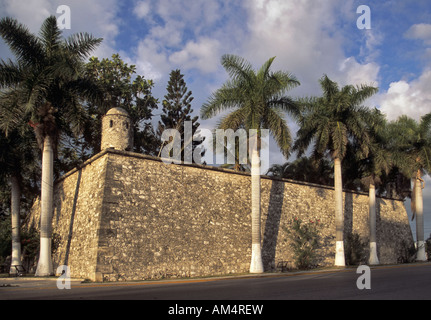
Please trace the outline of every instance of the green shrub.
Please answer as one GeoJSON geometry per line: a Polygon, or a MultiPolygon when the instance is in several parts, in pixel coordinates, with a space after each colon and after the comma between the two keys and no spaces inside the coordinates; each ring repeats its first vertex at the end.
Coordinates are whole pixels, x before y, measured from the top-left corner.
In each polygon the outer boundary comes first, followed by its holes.
{"type": "Polygon", "coordinates": [[[285,231],[288,233],[290,241],[290,246],[292,247],[294,255],[294,261],[296,268],[301,269],[308,269],[312,268],[316,266],[316,250],[319,246],[319,233],[318,229],[319,221],[314,221],[310,220],[308,223],[304,223],[301,219],[295,218],[291,222],[289,228],[285,228],[285,231]]]}
{"type": "Polygon", "coordinates": [[[397,262],[400,263],[409,263],[414,261],[415,259],[416,253],[416,249],[413,243],[408,242],[404,239],[402,239],[398,249],[398,258],[397,262]]]}
{"type": "Polygon", "coordinates": [[[360,235],[356,233],[350,233],[346,235],[345,244],[345,257],[347,265],[358,265],[366,262],[365,245],[361,240],[360,235]]]}
{"type": "Polygon", "coordinates": [[[2,219],[0,219],[0,264],[3,264],[6,260],[7,257],[11,255],[12,246],[11,243],[11,220],[8,216],[6,220],[6,218],[2,219]]]}

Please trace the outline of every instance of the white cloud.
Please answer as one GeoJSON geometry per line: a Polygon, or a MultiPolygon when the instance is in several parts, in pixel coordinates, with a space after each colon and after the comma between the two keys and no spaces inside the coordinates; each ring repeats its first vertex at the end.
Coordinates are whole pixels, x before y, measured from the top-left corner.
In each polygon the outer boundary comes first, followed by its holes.
{"type": "Polygon", "coordinates": [[[195,68],[199,69],[202,73],[207,73],[217,71],[220,57],[220,44],[217,40],[206,38],[202,38],[195,41],[191,41],[186,44],[183,50],[176,52],[171,55],[169,59],[172,64],[177,65],[181,65],[185,69],[190,69],[195,68]]]}
{"type": "MultiPolygon", "coordinates": [[[[380,98],[380,108],[387,116],[389,120],[395,120],[402,115],[406,115],[418,121],[424,115],[431,112],[431,93],[430,89],[431,79],[431,48],[424,48],[422,56],[424,69],[421,75],[411,81],[407,81],[403,79],[391,83],[387,92],[383,93],[380,98]]],[[[404,36],[409,39],[415,39],[422,40],[425,46],[431,46],[431,24],[415,24],[408,29],[404,36]]]]}
{"type": "Polygon", "coordinates": [[[369,30],[365,30],[361,33],[363,33],[363,44],[360,49],[359,57],[363,58],[365,62],[372,62],[376,60],[380,55],[380,51],[378,48],[382,42],[384,37],[382,33],[375,29],[371,29],[369,30]]]}
{"type": "Polygon", "coordinates": [[[220,76],[223,72],[220,63],[221,54],[231,52],[240,45],[237,40],[243,39],[242,34],[246,21],[240,18],[240,13],[232,8],[239,5],[235,2],[230,2],[215,0],[178,1],[174,0],[145,0],[137,3],[133,10],[134,14],[139,18],[145,14],[146,10],[150,7],[150,14],[144,18],[147,29],[146,34],[141,34],[136,47],[131,49],[127,58],[138,67],[137,72],[148,78],[155,80],[156,86],[155,91],[163,93],[171,70],[180,69],[185,76],[192,75],[196,88],[189,85],[195,96],[195,112],[199,112],[200,106],[209,95],[216,82],[221,85],[220,76]]]}
{"type": "Polygon", "coordinates": [[[409,28],[409,29],[405,34],[406,37],[412,39],[418,39],[423,40],[425,44],[430,45],[431,45],[431,24],[426,24],[422,23],[420,24],[416,24],[409,28]]]}
{"type": "MultiPolygon", "coordinates": [[[[95,0],[91,1],[83,0],[74,0],[70,4],[72,19],[72,28],[69,33],[88,32],[97,37],[101,37],[104,39],[101,45],[93,54],[101,58],[109,57],[116,52],[116,43],[115,39],[119,32],[121,21],[117,16],[117,12],[119,5],[118,0],[95,0]]],[[[62,0],[58,0],[58,2],[62,2],[62,0]]]]}
{"type": "Polygon", "coordinates": [[[163,50],[163,48],[155,41],[151,39],[145,39],[140,41],[136,51],[136,54],[133,60],[137,60],[133,63],[137,66],[137,73],[145,75],[146,78],[156,80],[156,81],[160,79],[169,72],[170,68],[167,55],[163,50]]]}
{"type": "Polygon", "coordinates": [[[13,17],[17,19],[28,27],[31,32],[35,33],[39,31],[41,26],[43,22],[47,17],[56,13],[57,6],[53,5],[52,1],[48,0],[21,1],[17,0],[4,0],[3,5],[2,11],[8,16],[13,17]]]}
{"type": "Polygon", "coordinates": [[[179,47],[182,43],[184,34],[184,28],[185,26],[183,22],[174,20],[166,21],[164,26],[156,25],[150,30],[149,35],[145,38],[152,39],[159,42],[163,47],[168,48],[175,48],[179,47]]]}
{"type": "Polygon", "coordinates": [[[274,68],[289,71],[296,75],[301,82],[301,86],[294,90],[295,94],[302,95],[317,95],[321,94],[318,80],[325,74],[341,85],[364,83],[377,85],[379,66],[372,60],[376,57],[370,55],[381,40],[376,33],[366,36],[362,54],[365,63],[360,63],[353,57],[346,56],[344,46],[347,39],[337,21],[342,20],[345,14],[354,22],[355,17],[352,2],[350,1],[333,0],[322,2],[307,0],[279,1],[274,0],[255,0],[246,2],[250,18],[248,24],[250,33],[241,53],[258,66],[272,56],[276,56],[274,68]]]}
{"type": "Polygon", "coordinates": [[[382,96],[380,104],[381,111],[386,114],[389,120],[395,120],[400,116],[405,114],[417,120],[425,114],[431,112],[431,91],[429,90],[431,81],[431,70],[426,70],[419,78],[409,83],[403,80],[391,83],[387,92],[382,96]]]}
{"type": "Polygon", "coordinates": [[[339,69],[341,73],[342,77],[346,83],[354,85],[367,84],[367,85],[378,86],[376,81],[378,77],[380,67],[377,63],[371,62],[366,64],[362,64],[358,63],[354,57],[349,57],[342,62],[339,69]]]}
{"type": "Polygon", "coordinates": [[[2,10],[2,15],[13,17],[28,27],[32,33],[38,33],[44,20],[51,15],[58,16],[57,9],[60,5],[68,5],[71,10],[71,30],[64,30],[64,37],[74,33],[85,32],[89,32],[95,37],[100,37],[104,38],[102,45],[92,54],[102,57],[109,57],[115,50],[115,38],[118,34],[120,22],[116,16],[118,5],[117,0],[76,0],[66,3],[62,0],[33,0],[29,1],[13,0],[5,0],[0,6],[2,10]]]}
{"type": "Polygon", "coordinates": [[[145,1],[139,1],[133,11],[136,16],[141,19],[147,17],[150,12],[150,10],[151,8],[149,3],[145,1]]]}

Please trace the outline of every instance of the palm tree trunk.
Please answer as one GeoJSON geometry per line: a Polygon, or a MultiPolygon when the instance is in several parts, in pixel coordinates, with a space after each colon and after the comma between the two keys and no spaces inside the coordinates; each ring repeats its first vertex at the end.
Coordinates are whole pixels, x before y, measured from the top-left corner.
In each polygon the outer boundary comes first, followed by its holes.
{"type": "MultiPolygon", "coordinates": [[[[252,211],[251,215],[252,221],[252,255],[250,267],[250,273],[260,273],[264,272],[263,267],[261,251],[261,208],[260,204],[261,200],[260,185],[261,181],[260,172],[260,161],[259,152],[256,144],[252,151],[251,162],[251,184],[252,194],[251,192],[252,211]]],[[[257,142],[257,139],[254,140],[257,142]]]]}
{"type": "Polygon", "coordinates": [[[39,259],[36,272],[36,276],[49,276],[53,274],[53,270],[51,258],[51,244],[52,232],[51,230],[52,226],[53,196],[53,162],[54,160],[52,142],[51,137],[47,136],[44,139],[44,143],[42,159],[42,172],[41,195],[41,205],[40,228],[40,250],[39,259]]]}
{"type": "Polygon", "coordinates": [[[423,200],[421,174],[420,170],[418,170],[416,180],[414,185],[415,191],[414,195],[415,197],[416,224],[417,246],[417,254],[416,261],[426,261],[425,245],[424,238],[424,232],[423,209],[423,200]]]}
{"type": "Polygon", "coordinates": [[[374,178],[373,176],[369,186],[369,208],[370,230],[370,246],[369,265],[375,265],[379,264],[379,260],[377,254],[376,231],[376,198],[375,185],[373,180],[374,178]]]}
{"type": "Polygon", "coordinates": [[[335,214],[336,236],[336,245],[335,266],[345,266],[344,243],[344,225],[343,202],[342,177],[341,168],[341,159],[335,156],[334,161],[334,168],[335,202],[335,214]]]}
{"type": "Polygon", "coordinates": [[[18,178],[14,175],[10,177],[11,189],[11,202],[12,242],[12,256],[11,261],[10,274],[15,274],[19,271],[23,271],[21,259],[21,251],[20,228],[20,206],[21,190],[18,178]]]}

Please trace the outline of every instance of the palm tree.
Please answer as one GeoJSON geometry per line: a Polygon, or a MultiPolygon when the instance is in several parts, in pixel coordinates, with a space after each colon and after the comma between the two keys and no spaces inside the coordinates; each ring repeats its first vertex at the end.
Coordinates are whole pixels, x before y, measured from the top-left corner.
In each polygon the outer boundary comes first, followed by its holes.
{"type": "Polygon", "coordinates": [[[380,264],[377,253],[376,226],[376,185],[382,182],[381,178],[383,174],[388,175],[393,166],[392,152],[388,147],[389,136],[388,138],[387,123],[385,117],[379,110],[375,109],[371,111],[371,117],[367,120],[370,136],[371,134],[370,150],[367,157],[359,161],[360,165],[359,171],[362,172],[362,182],[368,187],[369,193],[369,210],[370,232],[370,245],[369,264],[372,265],[380,264]]]}
{"type": "Polygon", "coordinates": [[[4,186],[8,185],[7,181],[9,181],[11,196],[11,206],[12,248],[10,273],[13,274],[23,271],[21,252],[20,227],[21,215],[21,197],[24,192],[25,195],[28,187],[29,177],[38,169],[37,162],[38,158],[35,149],[34,135],[28,127],[20,128],[22,130],[14,130],[7,138],[2,132],[0,135],[0,150],[3,150],[0,154],[0,166],[2,169],[0,173],[0,180],[4,186]]]}
{"type": "Polygon", "coordinates": [[[34,129],[39,145],[42,150],[41,214],[40,235],[40,252],[36,275],[41,276],[46,276],[53,273],[51,258],[51,219],[53,208],[53,162],[59,138],[62,132],[69,133],[79,130],[84,121],[84,110],[80,102],[81,97],[97,97],[94,93],[98,92],[92,82],[82,77],[84,70],[84,60],[92,50],[98,46],[103,39],[96,39],[85,33],[75,34],[66,39],[61,38],[62,33],[58,27],[55,16],[51,16],[44,21],[38,36],[34,35],[23,25],[11,18],[3,18],[0,22],[0,34],[5,41],[16,58],[16,62],[1,60],[0,65],[0,87],[3,91],[1,96],[2,104],[2,111],[0,117],[0,128],[7,134],[23,120],[29,123],[34,129]]]}
{"type": "Polygon", "coordinates": [[[332,175],[333,169],[328,159],[320,159],[318,161],[304,156],[297,159],[291,163],[288,162],[282,165],[275,164],[269,168],[267,174],[276,177],[283,178],[317,184],[324,185],[333,185],[333,180],[332,175]]]}
{"type": "Polygon", "coordinates": [[[337,83],[333,82],[326,75],[319,80],[323,93],[323,97],[302,99],[303,113],[294,147],[299,156],[303,155],[313,141],[314,145],[312,156],[316,159],[321,159],[327,152],[334,163],[335,210],[336,234],[336,245],[335,266],[345,266],[344,245],[344,223],[341,162],[346,154],[349,143],[355,141],[357,142],[361,152],[364,156],[368,155],[370,140],[365,122],[368,116],[368,109],[360,105],[364,101],[379,90],[374,87],[365,85],[357,86],[347,85],[340,89],[337,83]]]}
{"type": "Polygon", "coordinates": [[[250,268],[250,273],[260,273],[264,271],[261,253],[261,224],[260,187],[260,164],[261,137],[262,129],[268,129],[275,139],[283,155],[288,158],[292,140],[291,135],[286,121],[283,116],[284,111],[296,115],[298,114],[297,104],[290,98],[285,96],[286,91],[300,84],[296,78],[287,72],[282,71],[272,72],[270,69],[275,58],[272,58],[265,62],[259,70],[255,71],[249,62],[242,58],[234,55],[223,55],[221,62],[231,78],[221,88],[216,91],[202,107],[200,116],[204,119],[208,119],[225,110],[234,109],[231,113],[223,117],[219,125],[219,129],[231,129],[236,130],[243,128],[248,131],[256,129],[257,135],[248,138],[254,149],[251,155],[251,186],[252,210],[251,214],[252,222],[252,254],[250,268]]]}
{"type": "Polygon", "coordinates": [[[20,169],[18,166],[20,162],[16,160],[19,153],[17,146],[18,139],[15,137],[6,137],[0,134],[0,147],[2,151],[0,155],[0,164],[2,168],[1,177],[2,181],[9,180],[11,193],[11,221],[12,243],[12,249],[10,274],[15,274],[19,271],[22,271],[21,247],[20,232],[20,212],[21,192],[20,169]],[[16,265],[17,269],[14,269],[16,265]]]}
{"type": "Polygon", "coordinates": [[[413,218],[416,218],[417,246],[417,261],[426,261],[424,234],[423,209],[423,197],[422,190],[425,186],[422,176],[426,174],[431,175],[431,112],[422,117],[419,123],[413,119],[403,115],[394,122],[390,124],[391,128],[392,136],[395,147],[394,158],[395,162],[405,176],[411,178],[413,187],[411,199],[413,218]]]}

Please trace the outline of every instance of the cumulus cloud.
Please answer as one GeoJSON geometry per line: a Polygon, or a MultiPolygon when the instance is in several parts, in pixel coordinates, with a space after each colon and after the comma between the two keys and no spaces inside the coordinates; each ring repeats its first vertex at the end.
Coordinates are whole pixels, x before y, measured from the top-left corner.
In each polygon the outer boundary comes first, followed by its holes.
{"type": "MultiPolygon", "coordinates": [[[[353,57],[346,56],[344,46],[346,39],[342,29],[336,21],[342,18],[346,12],[352,12],[353,7],[351,1],[330,0],[323,3],[309,0],[298,1],[254,0],[246,2],[250,16],[248,23],[250,34],[243,50],[245,56],[249,56],[256,64],[261,64],[271,56],[276,56],[275,68],[290,71],[300,79],[301,86],[294,90],[300,95],[320,94],[319,79],[326,74],[341,85],[362,83],[364,82],[377,84],[378,66],[369,55],[371,47],[375,47],[379,41],[376,36],[370,35],[367,41],[367,50],[362,52],[366,63],[361,63],[353,57]]],[[[354,23],[355,16],[347,14],[354,23]]]]}
{"type": "Polygon", "coordinates": [[[406,33],[405,34],[406,37],[412,39],[416,39],[423,40],[426,45],[431,45],[431,24],[426,24],[422,23],[420,24],[416,24],[410,27],[406,33]]]}
{"type": "Polygon", "coordinates": [[[378,64],[374,62],[363,64],[359,63],[354,57],[349,57],[344,60],[340,65],[339,70],[342,76],[338,75],[337,77],[342,81],[349,84],[356,85],[365,84],[370,85],[377,86],[377,81],[380,68],[378,64]]]}
{"type": "MultiPolygon", "coordinates": [[[[104,58],[109,56],[114,52],[115,44],[115,38],[118,33],[119,28],[118,26],[120,22],[116,16],[116,12],[118,8],[118,4],[116,0],[94,0],[90,1],[84,0],[75,0],[67,3],[71,10],[71,30],[64,30],[64,35],[67,36],[73,33],[86,32],[92,33],[96,37],[100,37],[104,38],[102,45],[93,54],[104,58]]],[[[5,0],[0,6],[3,15],[12,17],[25,24],[31,32],[36,33],[40,30],[41,25],[46,18],[51,15],[58,16],[57,9],[60,5],[65,5],[65,2],[61,0],[33,0],[29,1],[11,0],[5,0]]]]}
{"type": "Polygon", "coordinates": [[[136,56],[132,59],[137,60],[133,63],[137,66],[139,74],[144,74],[146,78],[155,80],[159,80],[164,75],[169,72],[170,69],[168,61],[168,57],[166,53],[157,41],[155,41],[152,39],[145,39],[140,41],[136,50],[136,56]]]}
{"type": "Polygon", "coordinates": [[[135,7],[133,11],[134,13],[139,19],[146,18],[150,12],[150,10],[151,8],[149,3],[145,1],[139,1],[135,7]]]}
{"type": "Polygon", "coordinates": [[[27,1],[5,0],[1,6],[2,8],[2,12],[7,15],[13,17],[17,19],[28,27],[31,32],[35,33],[39,31],[40,27],[43,22],[47,17],[56,13],[56,7],[52,1],[47,0],[27,1]]]}
{"type": "Polygon", "coordinates": [[[231,5],[217,0],[178,1],[168,0],[151,1],[138,1],[133,11],[137,19],[144,19],[148,27],[147,33],[141,37],[134,58],[142,69],[157,80],[161,78],[165,71],[175,68],[180,68],[183,72],[195,70],[204,74],[215,71],[219,66],[219,61],[222,54],[221,40],[231,25],[228,18],[232,15],[228,11],[231,5]]]}
{"type": "Polygon", "coordinates": [[[400,115],[405,115],[418,120],[424,115],[431,112],[431,93],[430,89],[431,79],[431,47],[431,24],[421,24],[413,24],[403,35],[408,39],[423,41],[424,46],[419,53],[423,60],[423,70],[421,75],[410,81],[402,79],[391,83],[388,90],[381,97],[380,101],[381,109],[387,116],[389,120],[396,120],[400,115]]]}
{"type": "Polygon", "coordinates": [[[174,53],[170,56],[169,60],[175,65],[181,65],[186,69],[197,68],[204,73],[214,72],[218,69],[218,65],[220,53],[220,44],[218,40],[208,38],[204,37],[196,40],[198,41],[189,41],[182,50],[174,53]]]}
{"type": "Polygon", "coordinates": [[[417,79],[409,83],[408,81],[402,80],[391,83],[387,92],[382,96],[380,106],[381,111],[386,114],[389,120],[395,120],[400,116],[405,114],[417,120],[425,114],[431,112],[431,91],[429,90],[431,81],[431,70],[427,70],[417,79]]]}

